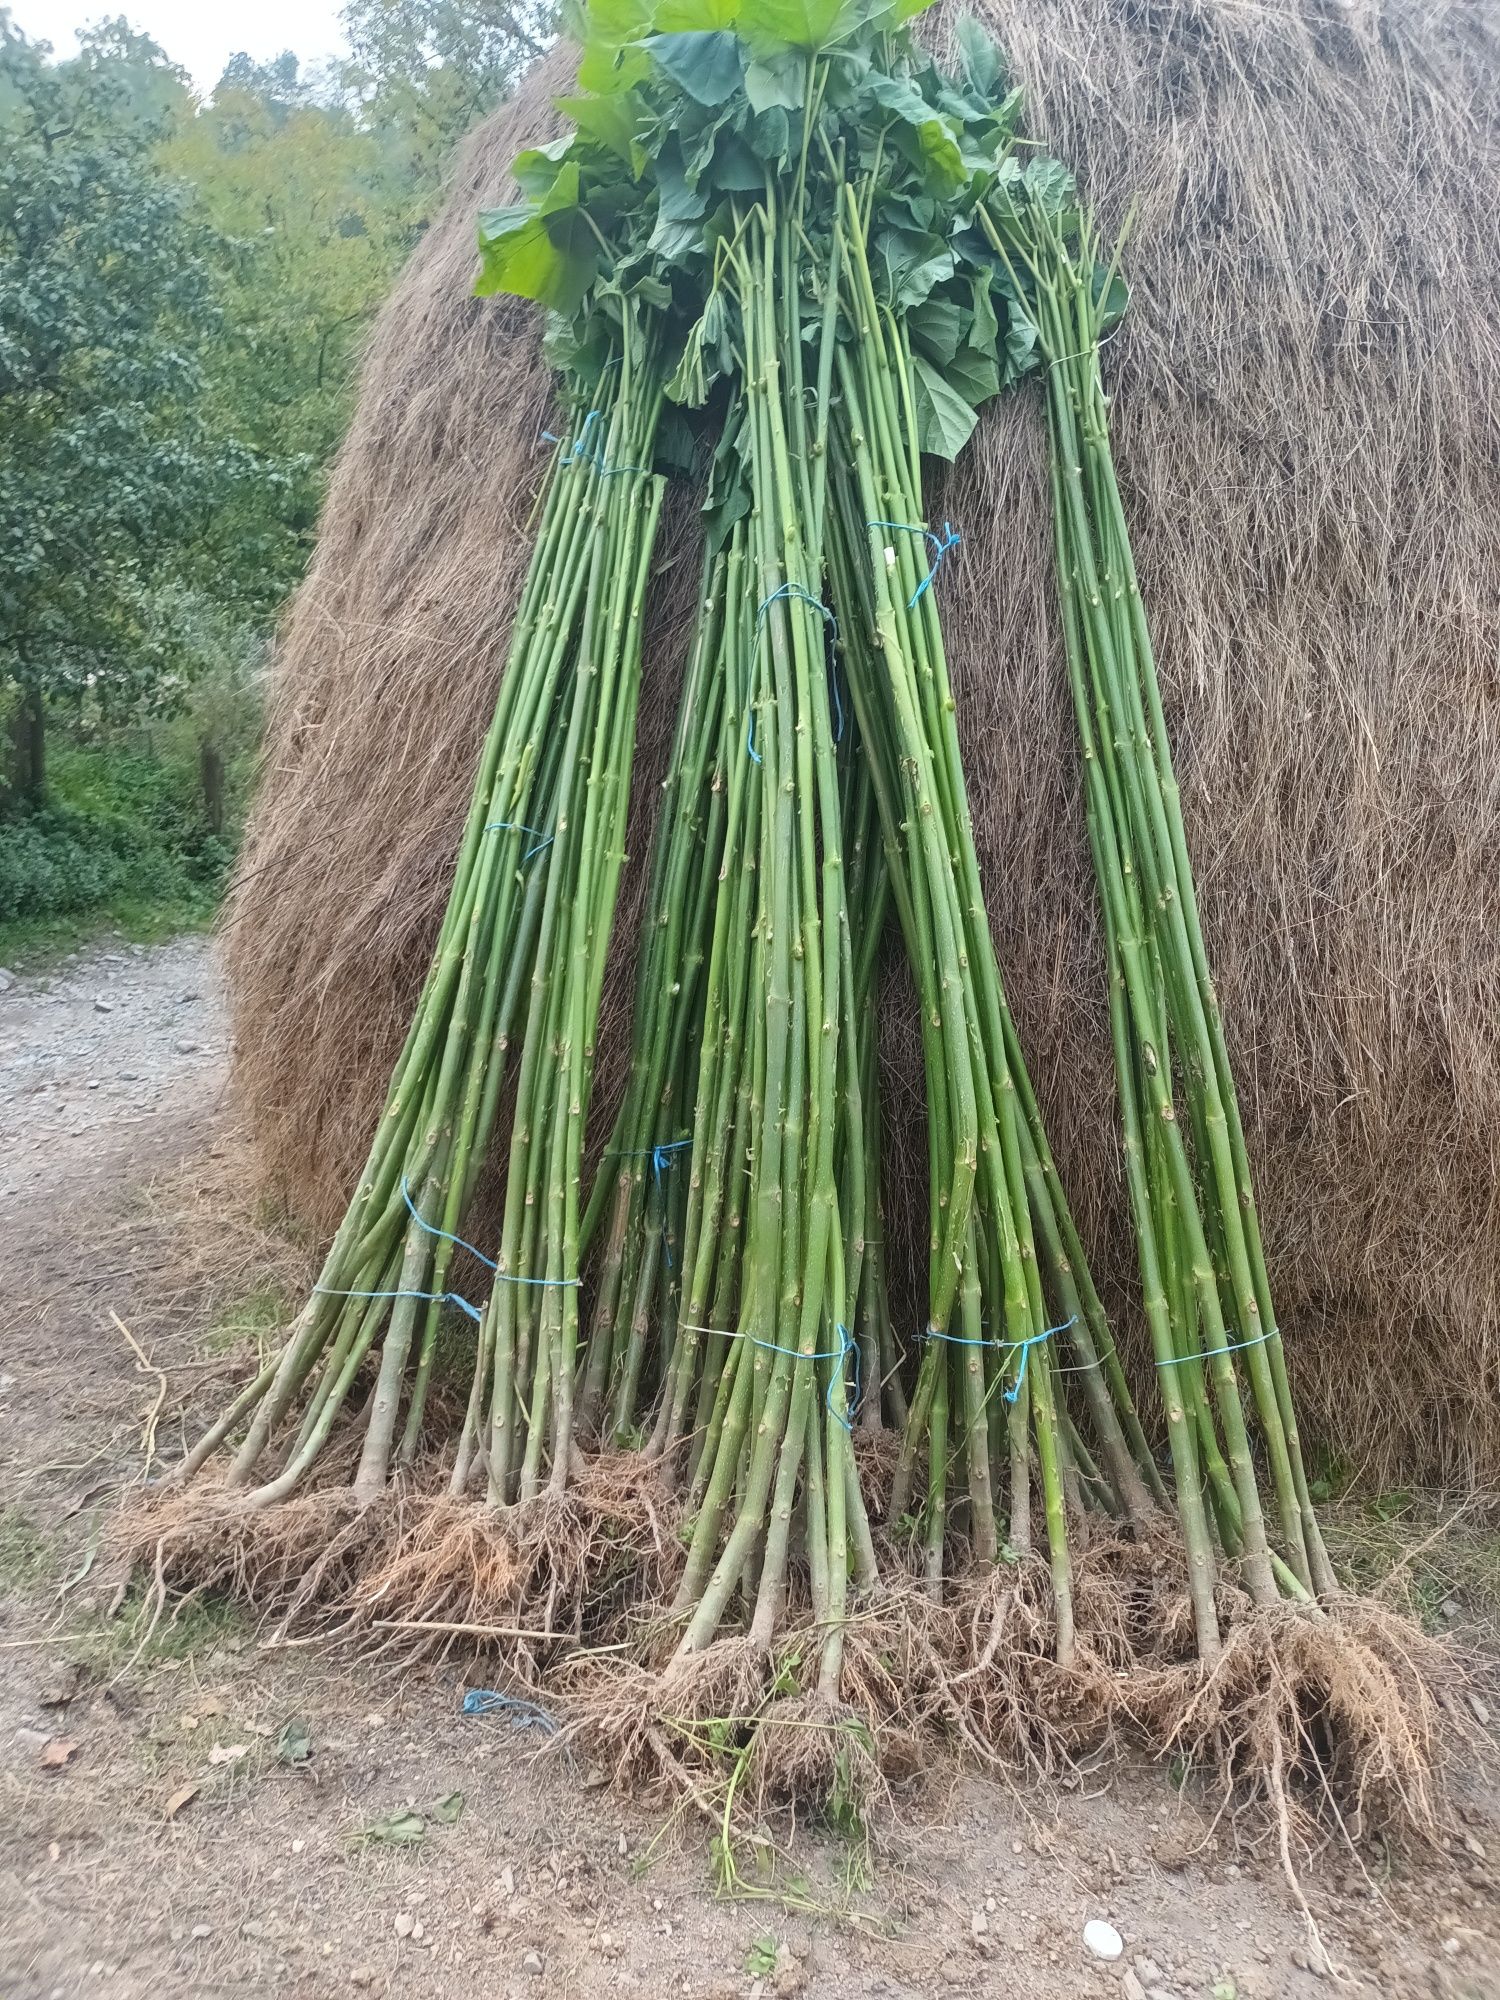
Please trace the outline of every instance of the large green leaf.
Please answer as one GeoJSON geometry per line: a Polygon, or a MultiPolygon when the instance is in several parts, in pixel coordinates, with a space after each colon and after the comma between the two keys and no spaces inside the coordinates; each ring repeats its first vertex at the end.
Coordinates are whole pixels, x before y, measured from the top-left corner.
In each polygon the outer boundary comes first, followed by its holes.
{"type": "Polygon", "coordinates": [[[1005,78],[1005,66],[997,46],[983,27],[972,16],[964,15],[956,24],[955,33],[964,72],[970,86],[981,99],[993,102],[1005,78]]]}
{"type": "Polygon", "coordinates": [[[957,353],[966,331],[966,313],[955,301],[931,296],[908,314],[907,325],[912,338],[918,341],[928,356],[941,367],[946,367],[957,353]]]}
{"type": "Polygon", "coordinates": [[[598,246],[576,205],[546,215],[524,203],[482,214],[479,221],[480,269],[474,288],[478,297],[504,293],[531,299],[565,315],[575,312],[598,271],[598,246]]]}
{"type": "Polygon", "coordinates": [[[789,111],[801,110],[805,95],[804,64],[794,58],[784,56],[763,61],[753,59],[745,68],[746,95],[753,112],[760,113],[777,106],[789,111]]]}
{"type": "Polygon", "coordinates": [[[947,382],[972,405],[977,406],[999,393],[1001,383],[999,366],[994,355],[966,346],[959,351],[943,371],[947,382]]]}
{"type": "Polygon", "coordinates": [[[1072,207],[1076,199],[1076,187],[1072,173],[1058,160],[1045,156],[1029,160],[1020,176],[1028,198],[1046,213],[1058,215],[1072,207]]]}
{"type": "Polygon", "coordinates": [[[512,172],[520,191],[533,203],[539,201],[551,192],[573,143],[572,135],[568,134],[545,145],[523,150],[513,161],[512,172]]]}
{"type": "Polygon", "coordinates": [[[742,33],[756,45],[781,44],[804,50],[823,49],[846,33],[860,18],[861,10],[857,0],[745,0],[739,23],[742,33]]]}
{"type": "Polygon", "coordinates": [[[633,166],[638,106],[629,96],[622,93],[608,96],[584,95],[554,99],[557,110],[571,121],[581,134],[633,166]]]}
{"type": "Polygon", "coordinates": [[[660,0],[651,23],[658,33],[692,32],[731,29],[737,24],[741,13],[741,0],[660,0]]]}
{"type": "Polygon", "coordinates": [[[702,217],[707,207],[707,194],[688,182],[679,145],[674,138],[663,144],[656,163],[659,198],[659,220],[672,223],[693,222],[702,217]]]}
{"type": "Polygon", "coordinates": [[[604,44],[617,48],[637,41],[646,34],[652,23],[654,0],[586,0],[586,19],[585,32],[581,38],[586,46],[592,43],[604,44]]]}
{"type": "Polygon", "coordinates": [[[977,420],[976,411],[923,356],[913,355],[912,360],[914,405],[920,450],[952,461],[969,441],[977,420]]]}
{"type": "Polygon", "coordinates": [[[937,285],[953,275],[954,254],[950,246],[940,237],[894,227],[882,230],[876,239],[874,265],[884,285],[887,303],[899,312],[920,304],[937,285]]]}
{"type": "Polygon", "coordinates": [[[581,90],[604,95],[618,94],[633,89],[650,73],[650,60],[643,48],[632,45],[620,47],[601,41],[592,41],[585,46],[578,70],[578,83],[581,90]]]}
{"type": "Polygon", "coordinates": [[[718,29],[652,35],[645,45],[664,72],[695,101],[711,109],[723,105],[741,89],[743,80],[741,45],[733,34],[718,29]]]}
{"type": "Polygon", "coordinates": [[[879,107],[901,121],[918,128],[933,116],[932,107],[911,82],[874,69],[866,78],[866,88],[869,95],[879,107]]]}
{"type": "Polygon", "coordinates": [[[923,122],[916,132],[922,156],[928,168],[952,191],[963,187],[970,179],[970,171],[948,124],[942,119],[934,115],[923,122]]]}

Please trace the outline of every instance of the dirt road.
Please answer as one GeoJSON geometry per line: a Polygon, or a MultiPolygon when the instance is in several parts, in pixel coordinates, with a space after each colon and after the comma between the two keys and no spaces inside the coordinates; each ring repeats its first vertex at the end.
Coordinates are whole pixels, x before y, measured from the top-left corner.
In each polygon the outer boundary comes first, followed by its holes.
{"type": "MultiPolygon", "coordinates": [[[[736,2000],[1007,1996],[1007,2000],[1306,2000],[1330,1989],[1273,1854],[1244,1852],[1157,1771],[1114,1766],[1048,1792],[950,1771],[898,1800],[866,1846],[784,1826],[769,1829],[782,1851],[742,1844],[736,1855],[748,1895],[718,1897],[706,1832],[661,1801],[622,1799],[503,1717],[466,1718],[458,1669],[413,1676],[274,1641],[229,1607],[192,1603],[149,1633],[138,1588],[113,1617],[106,1529],[148,1464],[167,1459],[286,1312],[307,1262],[243,1197],[243,1159],[222,1125],[225,1034],[211,947],[187,939],[149,952],[101,949],[0,993],[0,1993],[4,2000],[169,2000],[169,1996],[423,1994],[443,2000],[636,1993],[736,2000]],[[1111,1964],[1090,1955],[1082,1933],[1092,1918],[1116,1927],[1124,1953],[1111,1964]]],[[[1395,1857],[1369,1878],[1332,1850],[1304,1872],[1312,1907],[1350,1994],[1478,2000],[1500,1995],[1500,1837],[1476,1810],[1445,1852],[1421,1864],[1395,1857]]]]}

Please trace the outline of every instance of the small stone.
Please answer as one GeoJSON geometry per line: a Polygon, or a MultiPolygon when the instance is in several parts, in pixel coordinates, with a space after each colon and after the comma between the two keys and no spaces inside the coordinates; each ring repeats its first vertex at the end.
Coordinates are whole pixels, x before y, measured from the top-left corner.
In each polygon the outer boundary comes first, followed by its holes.
{"type": "Polygon", "coordinates": [[[173,1045],[175,1052],[182,1054],[191,1054],[199,1051],[200,1044],[191,1040],[176,1040],[173,1045]]]}
{"type": "Polygon", "coordinates": [[[1141,1954],[1136,1956],[1133,1964],[1142,1984],[1149,1988],[1152,1984],[1159,1983],[1163,1976],[1162,1970],[1149,1955],[1141,1954]]]}
{"type": "Polygon", "coordinates": [[[990,1928],[988,1916],[982,1911],[976,1911],[971,1918],[971,1935],[977,1938],[986,1935],[990,1928]]]}
{"type": "Polygon", "coordinates": [[[1019,1839],[1013,1839],[1011,1846],[1011,1851],[1013,1855],[1019,1855],[1023,1853],[1024,1849],[1023,1842],[1019,1839]]]}
{"type": "Polygon", "coordinates": [[[1127,1969],[1124,1974],[1122,1982],[1122,1990],[1125,2000],[1145,2000],[1145,1988],[1133,1970],[1127,1969]]]}
{"type": "Polygon", "coordinates": [[[374,1982],[374,1974],[371,1969],[364,1967],[353,1969],[350,1975],[350,1982],[355,1988],[364,1989],[370,1987],[374,1982]]]}
{"type": "Polygon", "coordinates": [[[420,1943],[426,1939],[425,1925],[419,1920],[414,1923],[411,1934],[414,1941],[420,1943]]]}
{"type": "Polygon", "coordinates": [[[16,983],[15,976],[12,972],[4,968],[0,968],[0,993],[9,991],[16,983]]]}
{"type": "Polygon", "coordinates": [[[1471,1692],[1468,1697],[1471,1709],[1481,1727],[1488,1727],[1490,1722],[1490,1712],[1487,1706],[1477,1693],[1471,1692]]]}
{"type": "Polygon", "coordinates": [[[110,1014],[113,1010],[113,1003],[96,997],[93,1004],[95,1011],[102,1014],[110,1014]]]}
{"type": "Polygon", "coordinates": [[[524,1956],[522,1962],[522,1968],[525,1972],[534,1976],[540,1976],[544,1970],[544,1961],[541,1954],[534,1950],[530,1950],[524,1956]]]}
{"type": "Polygon", "coordinates": [[[1296,1945],[1291,1948],[1289,1955],[1292,1965],[1316,1978],[1321,1978],[1325,1975],[1321,1961],[1313,1956],[1306,1948],[1300,1945],[1296,1945]]]}
{"type": "Polygon", "coordinates": [[[212,1935],[212,1930],[210,1926],[200,1922],[192,1928],[191,1938],[198,1940],[206,1939],[212,1935]]]}
{"type": "Polygon", "coordinates": [[[201,996],[197,990],[186,990],[178,995],[179,1004],[187,1004],[198,1000],[201,996]]]}
{"type": "Polygon", "coordinates": [[[1451,1621],[1458,1619],[1461,1615],[1461,1607],[1454,1599],[1448,1598],[1443,1601],[1440,1608],[1443,1617],[1451,1621]]]}
{"type": "Polygon", "coordinates": [[[41,1704],[47,1707],[65,1706],[73,1701],[79,1692],[80,1680],[80,1670],[74,1662],[64,1662],[50,1675],[38,1697],[41,1704]]]}
{"type": "Polygon", "coordinates": [[[1466,1832],[1463,1837],[1463,1843],[1465,1848],[1472,1856],[1481,1861],[1485,1861],[1487,1857],[1487,1851],[1484,1845],[1471,1833],[1466,1832]]]}
{"type": "Polygon", "coordinates": [[[49,1732],[34,1729],[23,1725],[15,1730],[13,1739],[19,1750],[38,1755],[50,1739],[49,1732]]]}
{"type": "Polygon", "coordinates": [[[1112,1926],[1101,1920],[1093,1919],[1084,1924],[1083,1941],[1086,1949],[1096,1958],[1106,1961],[1114,1961],[1120,1957],[1124,1948],[1122,1937],[1112,1926]]]}
{"type": "Polygon", "coordinates": [[[416,1920],[410,1912],[403,1911],[394,1918],[393,1927],[397,1936],[403,1938],[411,1936],[416,1928],[416,1920]]]}
{"type": "Polygon", "coordinates": [[[1456,1937],[1450,1937],[1444,1940],[1442,1947],[1445,1954],[1456,1956],[1461,1949],[1460,1942],[1456,1937]]]}

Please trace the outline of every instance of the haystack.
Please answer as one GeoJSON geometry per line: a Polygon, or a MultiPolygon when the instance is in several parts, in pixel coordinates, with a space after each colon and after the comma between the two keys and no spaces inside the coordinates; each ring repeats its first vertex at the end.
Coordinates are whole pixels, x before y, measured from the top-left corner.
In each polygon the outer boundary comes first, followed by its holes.
{"type": "MultiPolygon", "coordinates": [[[[1128,264],[1136,303],[1113,344],[1114,438],[1177,742],[1186,814],[1306,1436],[1336,1469],[1358,1438],[1368,1477],[1442,1481],[1500,1479],[1500,732],[1496,704],[1500,635],[1500,153],[1493,130],[1500,43],[1492,10],[1440,0],[977,0],[1027,91],[1035,129],[1079,174],[1108,221],[1137,206],[1128,264]]],[[[554,128],[549,99],[567,78],[560,52],[469,143],[446,212],[421,244],[373,335],[357,418],[334,474],[317,554],[280,645],[263,779],[227,921],[237,1087],[267,1174],[310,1228],[332,1229],[359,1169],[436,930],[528,543],[550,393],[528,308],[469,297],[476,211],[503,199],[515,150],[554,128]]],[[[983,864],[1002,965],[1066,1181],[1131,1346],[1136,1263],[1124,1226],[1102,968],[1056,627],[1043,441],[1033,398],[994,410],[933,510],[965,537],[941,582],[983,864]]],[[[691,506],[683,504],[653,607],[632,852],[643,859],[659,759],[695,576],[691,506]]],[[[915,1051],[893,994],[887,1066],[892,1123],[922,1097],[915,1051]]],[[[629,1029],[624,1005],[609,1009],[603,1039],[619,1050],[629,1029]]]]}

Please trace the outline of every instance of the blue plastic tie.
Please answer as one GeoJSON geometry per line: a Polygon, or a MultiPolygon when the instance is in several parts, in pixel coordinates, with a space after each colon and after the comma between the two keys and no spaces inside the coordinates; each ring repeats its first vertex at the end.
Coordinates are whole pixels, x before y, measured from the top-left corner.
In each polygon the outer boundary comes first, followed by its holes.
{"type": "MultiPolygon", "coordinates": [[[[764,1351],[798,1360],[817,1362],[825,1360],[842,1362],[851,1355],[853,1359],[853,1396],[849,1408],[857,1408],[860,1391],[860,1349],[841,1322],[835,1324],[841,1342],[838,1350],[819,1350],[807,1355],[799,1348],[786,1347],[759,1338],[743,1330],[716,1328],[679,1321],[679,1329],[711,1335],[728,1340],[743,1339],[764,1351]]],[[[850,1420],[833,1409],[832,1392],[839,1377],[836,1372],[831,1378],[825,1396],[825,1408],[846,1431],[853,1431],[850,1420]]]]}
{"type": "Polygon", "coordinates": [[[550,1713],[536,1704],[495,1690],[474,1688],[466,1691],[462,1701],[462,1713],[469,1716],[503,1715],[518,1728],[539,1728],[549,1735],[558,1734],[558,1724],[550,1713]]]}
{"type": "MultiPolygon", "coordinates": [[[[602,445],[590,447],[590,437],[595,425],[602,421],[602,413],[596,409],[587,413],[576,439],[564,462],[569,463],[580,461],[591,463],[604,478],[622,473],[645,473],[646,468],[638,466],[610,466],[604,458],[602,445]]],[[[542,440],[561,446],[565,440],[546,430],[539,434],[542,440]]]]}
{"type": "MultiPolygon", "coordinates": [[[[763,600],[757,609],[756,624],[757,634],[770,606],[779,600],[804,602],[819,613],[831,630],[832,640],[837,643],[838,625],[834,613],[821,599],[798,584],[789,582],[782,585],[763,600]]],[[[837,681],[836,667],[830,662],[830,672],[837,723],[834,741],[841,741],[844,733],[843,709],[837,681]]],[[[754,744],[754,711],[752,706],[747,727],[747,751],[752,761],[759,766],[763,761],[754,744]]]]}
{"type": "Polygon", "coordinates": [[[1041,1344],[1075,1324],[1076,1314],[1065,1321],[1019,1341],[993,1341],[950,1334],[930,1327],[925,1330],[924,1337],[929,1340],[939,1340],[949,1344],[1010,1352],[1021,1351],[1021,1362],[1014,1385],[1003,1392],[1003,1399],[1010,1405],[1016,1401],[1025,1378],[1030,1349],[1041,1344]]]}
{"type": "MultiPolygon", "coordinates": [[[[662,1174],[674,1164],[670,1156],[693,1143],[689,1135],[674,1142],[659,1143],[647,1148],[615,1150],[615,1157],[650,1157],[653,1175],[659,1196],[662,1192],[662,1174]]],[[[664,1229],[663,1242],[668,1270],[675,1270],[669,1237],[664,1229]]]]}
{"type": "MultiPolygon", "coordinates": [[[[581,1280],[577,1278],[536,1278],[512,1274],[500,1270],[496,1262],[465,1240],[428,1222],[417,1209],[411,1197],[407,1181],[404,1175],[401,1186],[404,1200],[413,1218],[423,1230],[434,1236],[454,1243],[470,1252],[491,1270],[497,1281],[534,1286],[567,1288],[580,1286],[581,1280]]],[[[454,1298],[477,1320],[481,1315],[465,1301],[454,1298]]],[[[349,1294],[357,1296],[398,1296],[407,1294],[349,1294]]],[[[409,1294],[415,1296],[431,1296],[423,1294],[409,1294]]]]}
{"type": "Polygon", "coordinates": [[[400,1185],[403,1198],[411,1216],[424,1231],[433,1236],[450,1242],[466,1250],[492,1271],[497,1269],[496,1262],[466,1240],[427,1221],[417,1208],[411,1195],[407,1178],[404,1174],[400,1185]]]}
{"type": "Polygon", "coordinates": [[[831,628],[836,640],[838,629],[834,612],[816,595],[793,581],[782,585],[763,600],[758,608],[756,621],[757,631],[771,605],[777,601],[786,600],[803,602],[817,611],[831,628]]]}
{"type": "Polygon", "coordinates": [[[883,521],[869,521],[867,527],[919,535],[931,545],[933,552],[931,565],[909,600],[907,608],[912,610],[932,585],[947,554],[961,542],[962,536],[945,520],[942,537],[920,524],[883,521]]]}
{"type": "Polygon", "coordinates": [[[1155,1363],[1156,1367],[1163,1368],[1207,1359],[1219,1355],[1236,1352],[1265,1343],[1276,1335],[1277,1329],[1271,1328],[1249,1339],[1201,1351],[1168,1358],[1155,1363]]]}
{"type": "Polygon", "coordinates": [[[477,1324],[482,1322],[483,1312],[462,1295],[450,1291],[439,1293],[410,1289],[378,1290],[372,1291],[344,1290],[315,1285],[314,1292],[329,1296],[369,1299],[388,1299],[413,1298],[431,1302],[450,1303],[458,1307],[477,1324]]]}
{"type": "MultiPolygon", "coordinates": [[[[842,1324],[837,1324],[836,1329],[840,1337],[840,1347],[836,1350],[819,1350],[805,1356],[800,1348],[789,1348],[765,1341],[748,1334],[741,1336],[763,1350],[795,1359],[816,1362],[826,1360],[842,1362],[852,1352],[855,1358],[856,1400],[858,1379],[858,1347],[842,1324]]],[[[852,1425],[847,1417],[841,1416],[833,1409],[832,1394],[837,1375],[830,1378],[825,1397],[825,1406],[846,1431],[852,1431],[852,1425]]]]}
{"type": "Polygon", "coordinates": [[[539,843],[522,856],[523,863],[553,843],[555,835],[543,835],[541,831],[521,823],[505,822],[491,822],[486,824],[484,831],[501,830],[519,831],[532,835],[539,843]]]}

